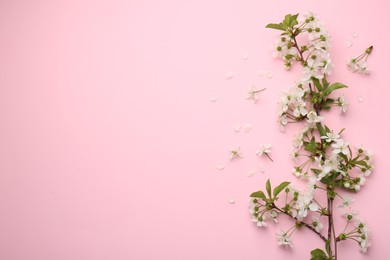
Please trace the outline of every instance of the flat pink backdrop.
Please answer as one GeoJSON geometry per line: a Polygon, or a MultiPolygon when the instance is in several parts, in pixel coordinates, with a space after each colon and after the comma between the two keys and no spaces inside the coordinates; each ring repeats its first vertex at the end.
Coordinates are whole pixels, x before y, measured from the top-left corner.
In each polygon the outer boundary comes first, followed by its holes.
{"type": "Polygon", "coordinates": [[[330,80],[341,81],[351,87],[343,91],[350,100],[349,114],[340,116],[337,110],[326,115],[326,123],[337,129],[346,128],[345,138],[352,144],[363,145],[375,151],[375,172],[356,196],[355,208],[370,225],[374,244],[367,255],[360,254],[354,242],[340,245],[340,259],[388,259],[388,233],[390,229],[388,194],[390,182],[388,150],[389,144],[389,72],[388,1],[241,1],[237,0],[95,1],[21,1],[1,0],[0,8],[0,260],[40,260],[97,259],[167,260],[308,259],[310,250],[322,246],[321,241],[306,230],[299,231],[293,238],[295,249],[284,250],[276,245],[274,234],[281,228],[288,228],[292,223],[284,220],[278,225],[261,230],[251,222],[247,207],[248,195],[263,186],[268,177],[275,183],[285,180],[303,184],[290,174],[293,163],[289,157],[292,136],[297,127],[290,127],[285,134],[278,131],[276,124],[276,105],[280,93],[300,77],[299,68],[286,73],[281,62],[272,58],[269,48],[277,32],[263,28],[267,23],[281,20],[286,13],[315,11],[325,23],[332,36],[333,47],[331,52],[336,68],[330,80]],[[346,59],[361,52],[370,45],[374,45],[374,51],[368,62],[374,73],[365,77],[348,72],[345,65],[346,59]],[[249,84],[267,88],[256,105],[244,99],[249,84]],[[256,149],[263,143],[272,143],[274,163],[254,156],[256,149]],[[228,149],[240,145],[245,157],[241,161],[228,162],[228,149]],[[251,131],[236,133],[232,130],[236,124],[252,125],[251,131]],[[257,76],[259,70],[272,72],[273,78],[257,76]],[[220,161],[227,166],[221,171],[216,168],[220,161]],[[233,79],[225,80],[225,74],[234,73],[233,79]],[[246,177],[249,170],[257,171],[253,177],[246,177]],[[228,204],[229,197],[235,197],[236,204],[228,204]],[[351,48],[346,47],[346,40],[354,42],[351,48]],[[358,96],[365,98],[363,104],[357,101],[358,96]],[[358,38],[351,38],[352,32],[358,32],[358,38]],[[216,102],[209,101],[212,96],[219,97],[216,102]],[[265,173],[258,172],[262,163],[265,173]]]}

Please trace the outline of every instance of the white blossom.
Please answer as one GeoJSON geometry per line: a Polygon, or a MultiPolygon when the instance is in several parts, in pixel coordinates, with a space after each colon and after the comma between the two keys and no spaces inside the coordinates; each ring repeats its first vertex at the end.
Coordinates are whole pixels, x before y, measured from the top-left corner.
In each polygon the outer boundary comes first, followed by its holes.
{"type": "Polygon", "coordinates": [[[289,247],[292,248],[293,246],[293,244],[290,237],[285,231],[281,230],[280,232],[276,234],[277,241],[279,246],[289,247]]]}
{"type": "Polygon", "coordinates": [[[345,155],[348,154],[349,151],[348,146],[349,144],[345,142],[341,139],[338,139],[336,142],[331,145],[333,149],[333,153],[336,154],[337,154],[341,153],[345,155]]]}

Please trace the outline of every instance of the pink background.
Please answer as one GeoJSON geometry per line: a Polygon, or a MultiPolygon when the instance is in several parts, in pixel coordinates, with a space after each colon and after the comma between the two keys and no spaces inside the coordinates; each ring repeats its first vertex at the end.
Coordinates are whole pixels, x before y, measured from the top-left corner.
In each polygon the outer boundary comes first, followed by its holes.
{"type": "Polygon", "coordinates": [[[348,128],[344,137],[352,144],[363,145],[375,151],[375,172],[356,196],[355,207],[368,222],[373,238],[373,245],[367,255],[360,254],[354,242],[340,245],[340,259],[388,259],[388,235],[390,224],[388,220],[389,161],[389,72],[388,1],[244,1],[240,0],[146,1],[21,1],[1,0],[0,8],[0,260],[127,259],[141,260],[158,259],[171,260],[308,259],[310,249],[322,246],[321,241],[306,230],[299,231],[293,238],[295,249],[284,250],[276,245],[274,234],[281,228],[291,227],[289,221],[261,230],[252,223],[247,208],[248,194],[262,187],[268,177],[275,183],[285,180],[301,183],[290,174],[293,163],[289,157],[292,136],[296,127],[289,127],[285,134],[278,131],[276,124],[276,105],[280,93],[300,77],[299,68],[286,73],[281,62],[272,58],[268,47],[274,42],[275,32],[264,28],[267,23],[281,20],[286,13],[315,11],[325,23],[333,38],[332,57],[337,67],[331,79],[348,84],[350,88],[343,91],[350,100],[349,114],[340,117],[338,110],[326,115],[326,123],[336,129],[348,128]],[[344,64],[346,59],[361,52],[370,45],[374,45],[374,51],[368,62],[374,73],[365,77],[348,72],[344,64]],[[244,99],[249,84],[267,88],[256,105],[244,99]],[[257,148],[264,143],[272,143],[274,163],[253,155],[257,148]],[[234,146],[240,146],[245,156],[241,161],[228,162],[228,150],[234,146]],[[232,130],[236,124],[252,125],[251,131],[236,133],[232,130]],[[274,74],[272,78],[257,76],[260,69],[274,74]],[[222,171],[215,168],[220,161],[226,164],[222,171]],[[248,170],[256,170],[254,177],[246,177],[248,170]],[[344,43],[351,39],[354,45],[348,49],[344,43]],[[226,80],[225,74],[234,73],[234,79],[226,80]],[[229,197],[235,197],[236,204],[228,204],[229,197]],[[217,102],[210,102],[210,96],[218,96],[217,102]],[[363,104],[356,101],[360,94],[364,99],[363,104]],[[350,36],[356,31],[360,36],[355,39],[350,36]],[[262,163],[265,173],[258,172],[262,163]],[[249,60],[241,59],[247,53],[249,60]]]}

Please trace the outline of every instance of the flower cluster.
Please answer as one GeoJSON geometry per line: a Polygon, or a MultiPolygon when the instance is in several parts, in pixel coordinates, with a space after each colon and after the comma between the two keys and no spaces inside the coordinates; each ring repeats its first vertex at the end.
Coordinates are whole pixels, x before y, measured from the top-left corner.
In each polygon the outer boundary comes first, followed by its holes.
{"type": "Polygon", "coordinates": [[[337,238],[338,241],[341,241],[349,239],[355,241],[359,244],[359,248],[360,252],[365,253],[367,252],[367,250],[371,245],[371,237],[369,229],[367,227],[366,223],[359,219],[358,216],[358,212],[354,211],[351,211],[347,212],[342,215],[346,220],[346,224],[344,230],[344,232],[340,234],[337,238]],[[347,231],[346,231],[349,226],[351,230],[347,231]],[[353,225],[351,228],[350,225],[351,222],[353,225]]]}
{"type": "Polygon", "coordinates": [[[287,70],[296,62],[302,63],[303,69],[303,75],[295,86],[291,88],[282,95],[279,104],[278,114],[279,116],[278,122],[282,131],[287,123],[297,121],[301,121],[308,117],[306,115],[314,115],[314,111],[310,114],[305,102],[314,101],[315,105],[313,109],[317,111],[322,108],[329,109],[333,106],[339,106],[341,112],[346,112],[347,107],[347,103],[344,96],[333,98],[329,96],[335,89],[347,87],[337,83],[330,85],[325,78],[330,75],[334,66],[331,61],[329,52],[330,46],[330,37],[322,22],[312,13],[308,13],[300,24],[298,22],[297,15],[287,15],[283,23],[277,24],[270,24],[266,27],[285,31],[278,39],[274,47],[273,56],[280,58],[284,61],[287,70]],[[298,46],[298,35],[300,39],[304,44],[298,46]]]}
{"type": "Polygon", "coordinates": [[[370,69],[368,67],[367,62],[368,56],[372,53],[373,47],[374,46],[371,46],[365,50],[362,54],[354,58],[349,59],[347,62],[347,66],[350,71],[356,73],[354,72],[361,74],[368,74],[370,73],[370,69]]]}
{"type": "MultiPolygon", "coordinates": [[[[349,208],[354,199],[340,195],[339,189],[356,192],[360,190],[373,170],[373,155],[371,151],[359,147],[354,149],[342,136],[343,130],[337,132],[330,129],[325,123],[325,118],[319,114],[324,110],[328,110],[337,106],[343,113],[347,111],[347,101],[343,95],[335,96],[334,91],[348,87],[340,82],[330,83],[327,78],[333,69],[329,53],[330,43],[330,37],[322,23],[313,13],[308,13],[302,21],[298,22],[298,15],[286,15],[284,20],[280,23],[267,25],[266,27],[283,31],[277,41],[272,55],[283,60],[287,70],[297,62],[303,66],[303,75],[297,84],[282,94],[278,108],[279,124],[282,130],[289,122],[303,122],[305,127],[294,135],[292,156],[297,164],[292,171],[295,176],[307,181],[306,189],[302,191],[297,190],[288,182],[284,182],[272,189],[269,179],[266,184],[266,192],[260,190],[250,194],[250,213],[254,222],[260,227],[266,227],[269,221],[276,222],[279,215],[285,214],[294,221],[294,225],[286,231],[282,230],[276,235],[279,246],[293,247],[291,237],[294,232],[302,227],[308,228],[321,238],[325,244],[325,251],[317,248],[311,252],[312,259],[337,259],[337,244],[344,240],[350,239],[357,242],[361,252],[365,253],[371,244],[369,231],[364,222],[357,218],[357,213],[349,208]],[[346,208],[350,210],[342,216],[348,221],[343,231],[337,235],[334,224],[335,208],[346,208]],[[327,218],[327,237],[321,233],[324,226],[320,218],[327,218]],[[326,205],[318,197],[319,192],[326,197],[326,205]],[[335,200],[341,200],[339,205],[334,207],[335,200]],[[279,195],[284,191],[284,196],[279,195]]],[[[353,64],[363,71],[361,61],[366,59],[372,50],[371,46],[364,54],[354,59],[353,64]]],[[[258,153],[268,155],[267,147],[263,146],[258,153]]]]}

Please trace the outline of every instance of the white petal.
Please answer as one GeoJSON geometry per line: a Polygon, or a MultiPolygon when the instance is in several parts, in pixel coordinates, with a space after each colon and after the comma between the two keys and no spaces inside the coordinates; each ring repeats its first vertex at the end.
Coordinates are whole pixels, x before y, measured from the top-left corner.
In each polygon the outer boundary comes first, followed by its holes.
{"type": "Polygon", "coordinates": [[[346,40],[345,42],[345,46],[349,48],[352,47],[353,43],[351,40],[346,40]]]}
{"type": "Polygon", "coordinates": [[[210,96],[210,101],[215,102],[218,100],[218,97],[213,95],[214,96],[210,96]]]}
{"type": "Polygon", "coordinates": [[[222,163],[218,163],[217,165],[217,169],[219,170],[223,170],[225,167],[226,166],[222,163]]]}
{"type": "Polygon", "coordinates": [[[257,173],[253,170],[249,170],[246,175],[247,177],[251,177],[255,175],[257,173]]]}
{"type": "Polygon", "coordinates": [[[233,79],[234,75],[232,72],[228,72],[225,76],[225,80],[226,79],[228,80],[233,79]]]}
{"type": "Polygon", "coordinates": [[[228,200],[229,205],[230,204],[234,204],[236,201],[234,197],[230,197],[228,200]]]}

